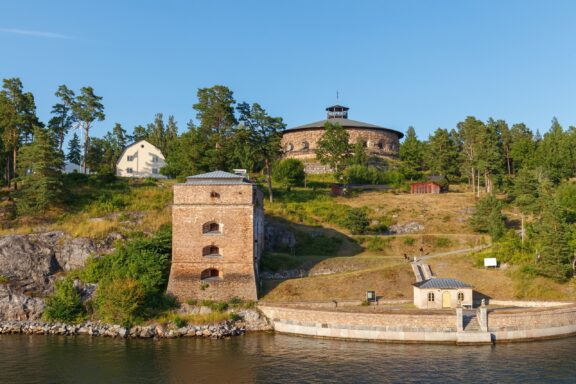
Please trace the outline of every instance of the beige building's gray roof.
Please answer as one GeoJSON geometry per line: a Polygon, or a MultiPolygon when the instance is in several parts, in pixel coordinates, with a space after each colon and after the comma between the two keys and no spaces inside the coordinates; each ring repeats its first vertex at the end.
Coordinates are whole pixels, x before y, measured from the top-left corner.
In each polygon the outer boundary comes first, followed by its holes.
{"type": "Polygon", "coordinates": [[[414,286],[424,289],[453,289],[468,288],[472,288],[472,286],[468,284],[458,280],[451,278],[432,278],[427,280],[415,283],[414,286]]]}

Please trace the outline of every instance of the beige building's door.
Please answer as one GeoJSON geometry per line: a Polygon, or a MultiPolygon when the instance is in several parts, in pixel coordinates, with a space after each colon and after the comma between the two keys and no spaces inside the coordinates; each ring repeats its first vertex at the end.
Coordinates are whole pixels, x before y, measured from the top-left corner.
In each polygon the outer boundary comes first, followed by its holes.
{"type": "Polygon", "coordinates": [[[442,308],[450,308],[451,306],[450,292],[446,292],[445,290],[442,295],[442,308]]]}

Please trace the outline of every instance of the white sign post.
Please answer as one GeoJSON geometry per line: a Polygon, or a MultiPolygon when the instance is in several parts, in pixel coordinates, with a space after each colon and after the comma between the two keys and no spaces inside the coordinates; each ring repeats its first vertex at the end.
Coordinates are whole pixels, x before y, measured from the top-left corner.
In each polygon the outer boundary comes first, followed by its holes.
{"type": "Polygon", "coordinates": [[[498,266],[496,258],[484,258],[484,266],[487,267],[496,267],[498,266]]]}

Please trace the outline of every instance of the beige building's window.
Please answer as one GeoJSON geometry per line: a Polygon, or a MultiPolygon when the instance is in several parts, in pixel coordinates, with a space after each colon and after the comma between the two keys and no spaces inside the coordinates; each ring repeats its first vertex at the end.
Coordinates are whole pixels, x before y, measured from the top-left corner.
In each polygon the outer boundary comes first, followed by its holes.
{"type": "Polygon", "coordinates": [[[433,292],[429,292],[431,293],[428,293],[428,301],[430,302],[434,302],[435,300],[435,296],[433,292]]]}
{"type": "Polygon", "coordinates": [[[221,234],[222,232],[222,227],[219,223],[213,222],[209,222],[204,224],[203,224],[202,228],[203,234],[221,234]]]}
{"type": "Polygon", "coordinates": [[[134,161],[134,156],[129,156],[131,155],[127,156],[127,161],[130,161],[128,162],[134,161]]]}
{"type": "Polygon", "coordinates": [[[157,168],[152,168],[152,174],[159,174],[159,169],[157,168]]]}
{"type": "Polygon", "coordinates": [[[155,155],[152,155],[152,162],[155,163],[159,162],[159,157],[155,155]]]}
{"type": "Polygon", "coordinates": [[[212,268],[210,268],[201,272],[201,280],[211,280],[222,279],[222,275],[220,271],[216,269],[212,268]]]}
{"type": "Polygon", "coordinates": [[[127,167],[126,172],[131,174],[132,172],[133,174],[133,169],[132,168],[128,168],[127,167]]]}
{"type": "Polygon", "coordinates": [[[220,254],[220,250],[217,246],[213,245],[211,245],[203,248],[202,252],[203,256],[208,257],[218,257],[223,256],[220,254]]]}
{"type": "Polygon", "coordinates": [[[463,300],[464,302],[464,293],[462,292],[458,292],[458,301],[462,302],[463,300]]]}

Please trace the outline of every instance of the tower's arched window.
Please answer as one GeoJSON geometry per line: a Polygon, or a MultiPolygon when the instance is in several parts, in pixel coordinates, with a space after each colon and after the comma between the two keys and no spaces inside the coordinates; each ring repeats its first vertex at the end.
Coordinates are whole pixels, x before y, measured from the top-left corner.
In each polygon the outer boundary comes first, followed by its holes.
{"type": "Polygon", "coordinates": [[[220,253],[220,249],[216,246],[215,245],[211,245],[203,248],[202,253],[203,256],[208,257],[217,257],[222,256],[220,253]]]}
{"type": "Polygon", "coordinates": [[[302,151],[305,152],[309,150],[309,143],[307,141],[303,141],[302,144],[302,151]]]}
{"type": "Polygon", "coordinates": [[[286,152],[290,152],[292,151],[294,147],[292,143],[287,143],[285,146],[285,150],[286,152]]]}
{"type": "Polygon", "coordinates": [[[210,269],[203,270],[201,273],[201,280],[213,280],[222,279],[222,275],[220,271],[214,268],[208,268],[210,269]]]}
{"type": "Polygon", "coordinates": [[[202,230],[203,234],[221,234],[222,232],[222,227],[219,223],[215,222],[208,222],[204,224],[203,223],[202,230]]]}
{"type": "Polygon", "coordinates": [[[430,302],[434,302],[435,300],[435,296],[433,292],[429,292],[428,295],[428,301],[430,302]]]}
{"type": "Polygon", "coordinates": [[[377,146],[379,149],[383,149],[384,147],[384,143],[381,141],[380,140],[377,144],[377,146]]]}
{"type": "Polygon", "coordinates": [[[458,296],[458,301],[463,302],[464,300],[464,293],[462,292],[458,292],[457,298],[458,296]]]}
{"type": "Polygon", "coordinates": [[[364,140],[362,140],[362,145],[364,148],[368,147],[368,141],[364,140]]]}

